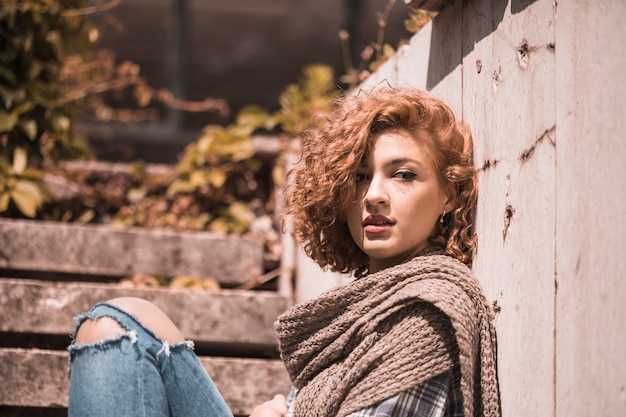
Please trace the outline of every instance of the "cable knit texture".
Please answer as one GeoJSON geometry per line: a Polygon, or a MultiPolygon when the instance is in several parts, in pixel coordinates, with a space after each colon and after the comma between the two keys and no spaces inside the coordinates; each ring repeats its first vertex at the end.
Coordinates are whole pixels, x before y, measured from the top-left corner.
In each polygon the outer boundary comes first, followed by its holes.
{"type": "Polygon", "coordinates": [[[277,320],[276,327],[281,355],[294,386],[299,390],[294,406],[294,417],[340,417],[375,404],[451,369],[455,370],[455,379],[461,383],[465,416],[500,417],[499,392],[496,371],[496,344],[493,314],[475,277],[465,265],[453,258],[430,251],[407,262],[364,277],[345,286],[334,289],[311,301],[292,307],[277,320]]]}

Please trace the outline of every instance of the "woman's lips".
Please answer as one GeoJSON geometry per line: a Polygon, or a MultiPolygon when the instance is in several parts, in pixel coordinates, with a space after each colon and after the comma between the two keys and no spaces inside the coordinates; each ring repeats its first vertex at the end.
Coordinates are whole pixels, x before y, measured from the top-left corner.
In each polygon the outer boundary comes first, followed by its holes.
{"type": "Polygon", "coordinates": [[[363,228],[366,233],[377,234],[383,233],[387,231],[393,227],[394,223],[386,217],[373,215],[374,216],[368,216],[363,222],[363,228]]]}

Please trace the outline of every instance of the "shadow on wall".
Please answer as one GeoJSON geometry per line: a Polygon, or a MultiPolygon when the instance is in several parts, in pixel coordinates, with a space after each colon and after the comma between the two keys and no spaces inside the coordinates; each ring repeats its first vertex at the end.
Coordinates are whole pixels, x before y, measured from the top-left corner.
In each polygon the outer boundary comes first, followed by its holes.
{"type": "MultiPolygon", "coordinates": [[[[508,3],[500,0],[494,1],[466,0],[461,7],[446,7],[433,22],[431,39],[431,43],[427,81],[427,88],[431,89],[438,84],[458,66],[463,62],[463,58],[469,54],[477,43],[495,31],[503,19],[508,3]],[[455,26],[462,26],[462,30],[450,30],[455,26]],[[471,15],[472,21],[468,22],[463,18],[471,15]]],[[[512,15],[524,10],[537,0],[510,0],[510,9],[512,15]]]]}
{"type": "Polygon", "coordinates": [[[535,2],[537,0],[512,0],[511,3],[511,13],[514,14],[521,12],[531,4],[535,2]]]}

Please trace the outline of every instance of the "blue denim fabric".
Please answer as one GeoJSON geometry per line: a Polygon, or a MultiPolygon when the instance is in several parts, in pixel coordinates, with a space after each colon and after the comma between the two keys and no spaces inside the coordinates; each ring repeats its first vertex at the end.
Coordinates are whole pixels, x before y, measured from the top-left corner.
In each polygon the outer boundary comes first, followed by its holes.
{"type": "Polygon", "coordinates": [[[194,417],[198,416],[233,417],[231,412],[209,376],[193,351],[193,342],[189,341],[169,344],[156,337],[153,332],[146,328],[134,317],[117,307],[106,303],[98,303],[88,312],[77,316],[76,330],[84,320],[106,317],[114,318],[126,331],[117,338],[89,344],[72,343],[69,347],[71,377],[68,417],[86,416],[97,417],[101,416],[194,417]]]}

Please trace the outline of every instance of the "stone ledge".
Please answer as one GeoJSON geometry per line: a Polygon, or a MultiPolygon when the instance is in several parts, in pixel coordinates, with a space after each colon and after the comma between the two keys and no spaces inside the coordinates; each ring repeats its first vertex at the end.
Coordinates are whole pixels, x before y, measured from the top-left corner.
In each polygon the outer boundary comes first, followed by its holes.
{"type": "Polygon", "coordinates": [[[276,342],[273,324],[277,317],[287,309],[287,299],[271,291],[247,291],[225,290],[214,292],[199,290],[159,288],[128,288],[115,284],[67,283],[17,279],[0,279],[0,332],[35,333],[55,335],[70,335],[73,318],[76,314],[88,310],[94,303],[122,296],[133,296],[147,299],[160,307],[180,329],[185,337],[200,343],[219,345],[224,349],[239,347],[256,351],[275,348],[276,342]]]}
{"type": "Polygon", "coordinates": [[[79,274],[121,277],[128,277],[137,273],[174,275],[189,275],[215,279],[227,286],[240,285],[263,273],[263,242],[255,240],[218,235],[208,232],[186,232],[140,228],[118,229],[105,225],[84,225],[25,220],[0,219],[0,268],[19,270],[59,272],[79,274]]]}
{"type": "MultiPolygon", "coordinates": [[[[27,407],[50,407],[63,408],[67,407],[69,380],[65,374],[68,359],[66,352],[33,349],[27,350],[16,348],[0,348],[0,375],[3,375],[5,383],[0,384],[0,405],[27,407]]],[[[279,393],[287,394],[290,387],[289,379],[281,362],[277,360],[219,358],[214,357],[200,357],[201,361],[235,415],[249,415],[255,406],[279,393]]]]}

